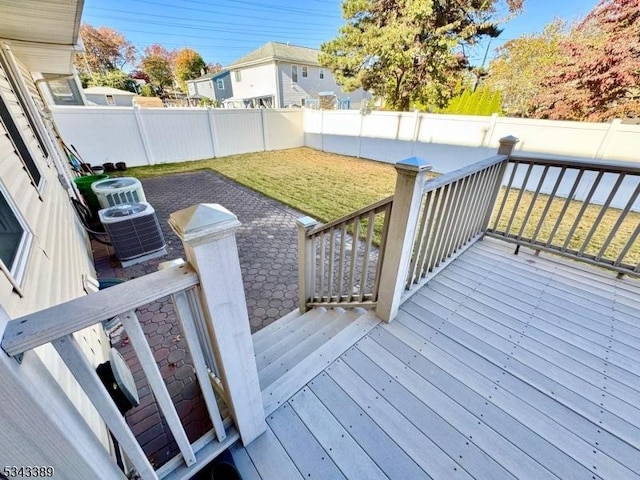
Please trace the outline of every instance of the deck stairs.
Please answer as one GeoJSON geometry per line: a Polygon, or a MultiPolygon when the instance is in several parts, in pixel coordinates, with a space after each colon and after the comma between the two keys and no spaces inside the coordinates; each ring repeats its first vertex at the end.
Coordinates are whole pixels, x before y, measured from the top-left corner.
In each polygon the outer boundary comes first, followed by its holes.
{"type": "Polygon", "coordinates": [[[303,314],[296,310],[252,335],[260,384],[266,416],[270,414],[359,340],[380,322],[373,312],[361,308],[349,309],[316,307],[303,314]]]}

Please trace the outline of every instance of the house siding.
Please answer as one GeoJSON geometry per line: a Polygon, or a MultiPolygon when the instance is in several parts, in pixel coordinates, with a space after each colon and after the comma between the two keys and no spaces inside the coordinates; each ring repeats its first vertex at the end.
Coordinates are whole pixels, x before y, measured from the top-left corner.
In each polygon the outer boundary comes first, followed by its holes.
{"type": "Polygon", "coordinates": [[[333,91],[339,98],[348,97],[350,100],[350,109],[359,109],[365,92],[361,89],[348,93],[344,93],[336,82],[330,70],[326,68],[322,68],[317,65],[312,65],[298,64],[286,62],[279,62],[277,69],[278,75],[280,79],[281,102],[280,107],[284,107],[295,104],[301,106],[301,100],[308,97],[313,98],[317,98],[319,93],[333,91]],[[297,82],[293,82],[291,74],[292,70],[292,65],[298,65],[297,82]],[[303,77],[303,66],[307,67],[308,73],[308,77],[303,77]],[[324,78],[320,79],[320,70],[324,70],[324,78]]]}
{"type": "Polygon", "coordinates": [[[92,102],[98,105],[107,106],[133,106],[133,100],[136,96],[124,95],[120,95],[114,94],[113,97],[115,104],[113,105],[108,104],[106,95],[102,94],[93,94],[85,92],[86,99],[90,102],[92,102]]]}
{"type": "Polygon", "coordinates": [[[234,98],[242,99],[260,97],[272,95],[276,96],[277,89],[276,72],[274,61],[266,64],[233,69],[230,76],[232,84],[233,94],[234,98]],[[242,78],[240,82],[235,79],[235,72],[240,70],[242,78]]]}
{"type": "MultiPolygon", "coordinates": [[[[22,93],[13,91],[5,70],[0,65],[0,92],[42,176],[40,192],[34,187],[4,127],[0,123],[0,181],[33,234],[33,239],[27,259],[26,267],[21,286],[23,297],[18,295],[5,275],[0,275],[0,303],[12,319],[86,294],[83,283],[83,275],[95,276],[92,259],[85,234],[72,209],[67,192],[58,179],[58,171],[51,159],[46,158],[33,132],[34,127],[29,122],[16,95],[22,93]]],[[[104,444],[108,446],[108,435],[104,424],[75,380],[49,344],[35,350],[37,354],[104,444]]],[[[106,360],[109,344],[100,324],[78,332],[76,336],[83,350],[92,364],[96,366],[106,360]]],[[[25,75],[26,69],[22,64],[17,71],[12,74],[30,96],[38,95],[38,103],[42,102],[31,75],[25,75]]],[[[46,128],[43,123],[39,125],[41,131],[46,128]]]]}

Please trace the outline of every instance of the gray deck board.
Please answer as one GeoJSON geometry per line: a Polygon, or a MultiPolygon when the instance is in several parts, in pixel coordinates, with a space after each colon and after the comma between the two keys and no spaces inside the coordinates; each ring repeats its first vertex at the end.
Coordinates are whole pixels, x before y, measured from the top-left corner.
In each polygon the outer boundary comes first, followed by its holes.
{"type": "Polygon", "coordinates": [[[322,479],[339,480],[345,478],[327,453],[314,437],[290,405],[285,405],[267,418],[268,424],[304,478],[316,477],[322,479]]]}
{"type": "Polygon", "coordinates": [[[344,474],[349,478],[383,479],[387,478],[377,465],[366,453],[335,418],[310,389],[305,387],[290,400],[289,404],[313,433],[317,440],[344,474]]]}
{"type": "MultiPolygon", "coordinates": [[[[540,368],[549,372],[557,372],[561,375],[567,372],[590,383],[597,388],[603,388],[610,393],[634,405],[640,404],[640,393],[638,389],[638,377],[621,369],[607,373],[605,362],[597,361],[590,365],[586,364],[592,359],[586,352],[575,352],[571,355],[563,353],[565,346],[558,340],[553,339],[547,344],[538,341],[527,336],[533,328],[527,328],[530,324],[519,322],[515,319],[496,313],[488,316],[464,305],[446,317],[449,322],[472,333],[477,332],[476,336],[483,335],[487,337],[487,343],[496,346],[500,346],[503,351],[512,350],[513,357],[528,365],[549,364],[540,368]],[[625,379],[626,383],[616,379],[616,372],[625,379]]],[[[447,295],[454,296],[460,292],[432,282],[429,290],[416,296],[414,303],[432,311],[443,306],[441,302],[446,301],[447,295]]]]}
{"type": "MultiPolygon", "coordinates": [[[[380,324],[350,344],[350,348],[267,418],[269,430],[238,457],[252,479],[308,478],[475,479],[640,479],[640,281],[544,254],[537,256],[525,248],[513,256],[514,246],[488,238],[469,249],[402,305],[398,317],[389,324],[380,324]],[[276,471],[278,461],[285,469],[276,471]]],[[[267,349],[275,341],[262,366],[274,365],[302,337],[291,320],[257,341],[267,349]]]]}
{"type": "Polygon", "coordinates": [[[408,480],[419,480],[432,478],[425,473],[405,451],[401,449],[369,415],[343,390],[324,372],[308,384],[310,388],[355,440],[367,453],[389,478],[400,478],[408,480]]]}

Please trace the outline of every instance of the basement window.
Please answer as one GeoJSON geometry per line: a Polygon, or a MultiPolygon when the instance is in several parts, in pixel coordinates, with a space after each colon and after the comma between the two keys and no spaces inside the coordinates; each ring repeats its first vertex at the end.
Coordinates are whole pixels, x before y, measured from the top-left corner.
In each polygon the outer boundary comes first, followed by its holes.
{"type": "Polygon", "coordinates": [[[8,195],[0,184],[0,260],[3,272],[12,284],[15,290],[22,296],[20,289],[20,285],[23,278],[29,250],[33,236],[26,223],[8,195]]]}

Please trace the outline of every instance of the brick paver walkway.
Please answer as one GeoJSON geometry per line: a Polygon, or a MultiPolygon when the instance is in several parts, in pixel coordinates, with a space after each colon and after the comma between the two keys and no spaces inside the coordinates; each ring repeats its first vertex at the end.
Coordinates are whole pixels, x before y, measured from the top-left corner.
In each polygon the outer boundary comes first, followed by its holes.
{"type": "MultiPolygon", "coordinates": [[[[155,209],[164,232],[168,252],[167,256],[123,269],[110,251],[96,244],[94,253],[99,279],[117,277],[126,280],[157,271],[159,263],[170,259],[185,258],[181,242],[168,226],[169,214],[198,203],[218,203],[237,215],[242,225],[236,235],[250,322],[252,331],[256,331],[283,316],[297,306],[297,238],[295,220],[301,214],[279,203],[241,186],[210,171],[167,176],[142,181],[147,200],[155,209]]],[[[138,309],[137,314],[189,437],[192,442],[209,430],[211,426],[171,302],[166,298],[138,309]]],[[[127,420],[146,453],[157,467],[178,453],[177,447],[163,417],[159,412],[137,359],[125,335],[114,338],[114,344],[124,356],[134,375],[140,396],[140,405],[127,413],[127,420]]]]}

